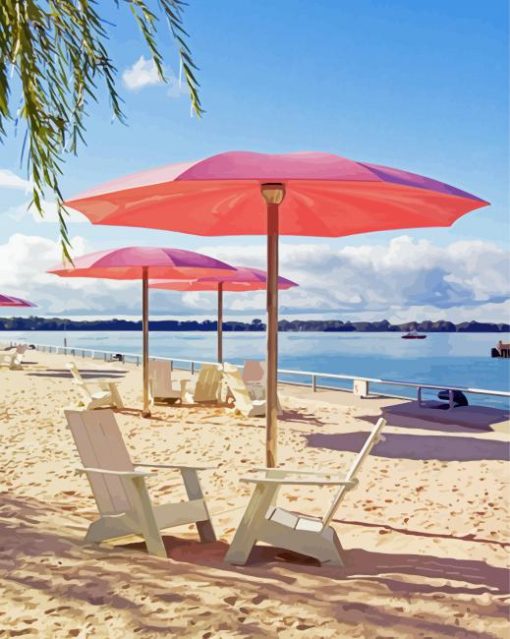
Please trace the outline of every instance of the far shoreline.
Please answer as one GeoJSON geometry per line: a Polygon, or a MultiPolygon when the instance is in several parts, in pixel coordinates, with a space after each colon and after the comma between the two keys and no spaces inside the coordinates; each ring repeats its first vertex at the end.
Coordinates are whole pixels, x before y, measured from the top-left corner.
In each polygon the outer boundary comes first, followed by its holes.
{"type": "MultiPolygon", "coordinates": [[[[417,321],[393,324],[386,320],[370,322],[366,321],[354,322],[338,320],[279,320],[279,332],[367,333],[380,332],[401,333],[411,331],[422,333],[510,333],[510,324],[503,322],[498,323],[488,322],[469,321],[456,324],[447,320],[431,321],[417,321]]],[[[103,331],[120,332],[139,332],[143,329],[141,321],[124,320],[115,318],[106,320],[73,320],[62,318],[48,318],[32,316],[28,318],[16,317],[0,318],[0,332],[24,331],[29,332],[76,332],[80,331],[97,332],[103,331]]],[[[150,320],[149,325],[150,331],[173,332],[217,332],[217,322],[210,320],[150,320]]],[[[264,332],[266,327],[260,319],[254,319],[250,323],[230,320],[222,323],[223,332],[264,332]]]]}

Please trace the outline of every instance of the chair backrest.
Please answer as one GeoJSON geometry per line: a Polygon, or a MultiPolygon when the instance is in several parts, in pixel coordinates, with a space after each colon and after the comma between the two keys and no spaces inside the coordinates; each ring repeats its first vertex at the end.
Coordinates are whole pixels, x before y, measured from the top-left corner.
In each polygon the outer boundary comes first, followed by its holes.
{"type": "Polygon", "coordinates": [[[242,412],[249,412],[253,405],[253,403],[247,387],[242,378],[240,371],[236,366],[226,363],[223,366],[226,382],[234,398],[236,407],[242,412]]]}
{"type": "MultiPolygon", "coordinates": [[[[123,471],[134,471],[133,465],[112,411],[108,409],[101,410],[66,410],[65,415],[80,457],[84,467],[123,471]]],[[[110,475],[89,474],[88,478],[99,512],[104,515],[121,513],[132,509],[132,503],[126,484],[118,477],[110,475]]]]}
{"type": "Polygon", "coordinates": [[[266,369],[265,362],[260,360],[245,360],[244,365],[242,372],[242,377],[243,381],[247,384],[252,383],[265,384],[266,376],[266,369]]]}
{"type": "Polygon", "coordinates": [[[221,380],[222,380],[222,370],[218,365],[212,364],[201,364],[193,396],[194,401],[198,402],[203,401],[217,401],[219,396],[221,380]]]}
{"type": "Polygon", "coordinates": [[[151,385],[151,392],[153,397],[166,397],[172,389],[171,380],[171,365],[169,361],[161,360],[149,360],[149,373],[151,385]]]}
{"type": "MultiPolygon", "coordinates": [[[[353,462],[345,476],[345,481],[350,481],[355,479],[358,472],[365,459],[370,453],[373,447],[380,440],[380,432],[386,424],[385,418],[380,418],[368,436],[362,448],[353,462]]],[[[324,526],[328,525],[333,518],[344,496],[349,489],[342,485],[334,498],[330,508],[322,520],[324,526]]]]}
{"type": "Polygon", "coordinates": [[[16,346],[16,352],[19,354],[23,355],[26,351],[28,347],[28,346],[24,344],[22,345],[20,344],[16,346]]]}

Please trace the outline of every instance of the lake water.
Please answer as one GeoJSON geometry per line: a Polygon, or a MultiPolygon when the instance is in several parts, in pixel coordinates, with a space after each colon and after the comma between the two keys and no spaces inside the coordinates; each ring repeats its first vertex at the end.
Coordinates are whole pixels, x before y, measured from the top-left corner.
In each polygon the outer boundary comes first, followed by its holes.
{"type": "MultiPolygon", "coordinates": [[[[399,333],[281,333],[279,340],[279,368],[363,376],[393,380],[487,389],[510,391],[510,359],[490,358],[490,351],[500,339],[505,342],[510,341],[510,336],[498,333],[429,333],[425,340],[402,340],[399,333]]],[[[15,340],[62,346],[66,337],[69,347],[136,353],[141,353],[141,332],[110,332],[0,331],[0,341],[15,340]]],[[[215,361],[216,333],[190,332],[153,332],[150,336],[151,355],[194,360],[215,361]]],[[[234,332],[224,334],[224,360],[239,364],[245,359],[263,359],[265,350],[265,333],[234,332]]],[[[476,395],[468,397],[470,402],[502,407],[510,405],[507,399],[476,395]]],[[[401,387],[372,385],[374,391],[414,396],[414,390],[401,387]]],[[[333,385],[332,380],[319,380],[319,383],[333,385]]],[[[338,385],[350,386],[350,382],[337,382],[338,385]]],[[[310,377],[299,380],[310,383],[310,377]]]]}

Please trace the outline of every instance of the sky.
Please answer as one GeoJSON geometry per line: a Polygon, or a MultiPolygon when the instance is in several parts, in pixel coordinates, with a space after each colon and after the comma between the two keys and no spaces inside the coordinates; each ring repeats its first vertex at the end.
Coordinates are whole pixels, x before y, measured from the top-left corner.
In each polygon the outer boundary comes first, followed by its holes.
{"type": "MultiPolygon", "coordinates": [[[[86,145],[66,161],[61,184],[64,195],[69,197],[112,178],[155,166],[196,159],[227,150],[282,152],[312,150],[334,153],[357,160],[398,167],[444,181],[490,201],[492,205],[464,216],[450,228],[406,230],[337,238],[282,237],[280,273],[300,283],[300,287],[280,294],[282,317],[402,321],[431,319],[505,321],[510,319],[508,92],[508,4],[506,0],[429,0],[423,3],[404,0],[222,0],[190,0],[183,17],[199,72],[200,93],[206,112],[203,118],[191,117],[189,99],[178,79],[179,71],[175,47],[163,24],[160,42],[171,82],[162,85],[128,11],[108,7],[109,47],[118,71],[118,87],[124,101],[127,126],[113,121],[110,107],[102,89],[98,105],[88,110],[86,145]]],[[[20,165],[22,133],[10,134],[0,151],[0,292],[27,297],[38,305],[37,314],[50,316],[133,317],[140,313],[139,284],[89,280],[63,280],[45,273],[60,257],[54,207],[48,197],[45,222],[28,210],[29,178],[20,165]]],[[[155,245],[197,250],[243,266],[265,267],[265,241],[263,237],[207,238],[153,230],[93,226],[77,213],[69,224],[74,254],[120,246],[155,245]]],[[[151,293],[152,314],[167,317],[213,317],[216,300],[211,293],[151,293]]],[[[226,317],[264,317],[264,294],[226,294],[226,317]]]]}

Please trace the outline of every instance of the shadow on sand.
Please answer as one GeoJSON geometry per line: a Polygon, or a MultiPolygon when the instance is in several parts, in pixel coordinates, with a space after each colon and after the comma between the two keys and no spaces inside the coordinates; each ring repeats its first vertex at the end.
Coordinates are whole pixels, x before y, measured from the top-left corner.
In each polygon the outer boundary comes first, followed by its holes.
{"type": "MultiPolygon", "coordinates": [[[[145,608],[143,600],[149,597],[152,604],[164,610],[173,603],[181,603],[180,614],[193,619],[193,606],[206,604],[196,599],[202,585],[207,595],[206,603],[214,596],[222,611],[222,622],[228,621],[228,626],[253,637],[261,628],[256,620],[243,626],[234,607],[238,599],[253,607],[265,600],[272,600],[276,606],[282,601],[301,608],[314,588],[314,609],[320,616],[338,619],[357,627],[362,621],[368,632],[375,633],[378,628],[391,628],[399,636],[467,637],[488,639],[494,636],[482,630],[464,632],[449,619],[430,614],[402,614],[403,610],[394,607],[397,600],[408,610],[415,595],[429,595],[440,598],[468,595],[467,610],[486,620],[484,627],[490,628],[492,619],[501,625],[508,614],[505,606],[494,601],[490,607],[474,596],[485,594],[499,596],[508,594],[509,574],[507,570],[479,561],[411,554],[374,552],[357,549],[345,550],[346,565],[341,568],[314,565],[300,556],[267,547],[256,548],[247,567],[232,567],[222,561],[228,545],[221,541],[210,544],[169,536],[163,538],[170,561],[146,555],[143,543],[112,547],[86,545],[78,540],[88,522],[74,517],[69,523],[70,536],[45,529],[47,523],[69,516],[64,511],[34,499],[16,497],[4,492],[0,498],[0,565],[4,581],[23,585],[27,594],[32,589],[44,591],[49,598],[75,606],[83,602],[129,612],[138,627],[148,628],[157,621],[145,608]],[[195,584],[191,589],[183,588],[182,583],[195,584]],[[177,593],[175,583],[181,584],[177,593]]],[[[165,628],[167,633],[172,632],[171,621],[173,613],[169,610],[165,628]]],[[[461,600],[456,599],[457,605],[465,607],[461,600]]]]}
{"type": "MultiPolygon", "coordinates": [[[[373,449],[372,455],[394,459],[457,461],[476,461],[481,460],[504,461],[509,460],[509,444],[503,441],[487,440],[472,437],[428,435],[419,435],[384,433],[384,440],[379,442],[373,449]]],[[[340,451],[359,452],[367,437],[367,432],[353,432],[328,434],[313,433],[306,436],[308,446],[340,451]]]]}
{"type": "MultiPolygon", "coordinates": [[[[113,369],[85,369],[81,368],[79,369],[81,376],[85,379],[106,378],[117,379],[121,379],[125,376],[127,372],[126,370],[113,369]]],[[[66,378],[71,380],[72,378],[71,372],[64,368],[65,369],[47,369],[43,372],[32,372],[28,375],[39,377],[66,378]]]]}
{"type": "Polygon", "coordinates": [[[510,419],[510,414],[508,410],[476,405],[462,406],[447,410],[442,410],[419,405],[417,401],[413,401],[384,407],[380,410],[390,426],[439,430],[453,432],[486,431],[499,430],[510,419]]]}

